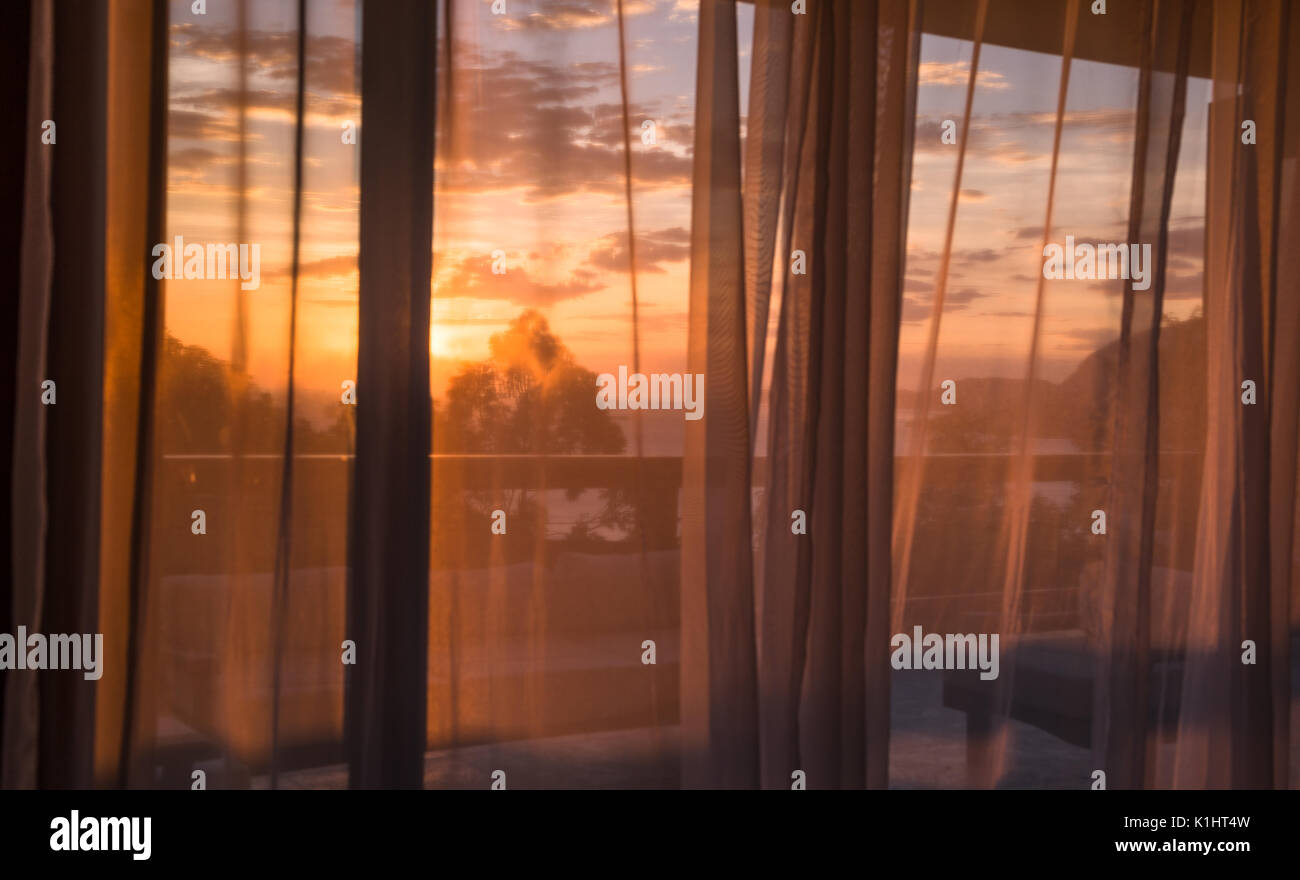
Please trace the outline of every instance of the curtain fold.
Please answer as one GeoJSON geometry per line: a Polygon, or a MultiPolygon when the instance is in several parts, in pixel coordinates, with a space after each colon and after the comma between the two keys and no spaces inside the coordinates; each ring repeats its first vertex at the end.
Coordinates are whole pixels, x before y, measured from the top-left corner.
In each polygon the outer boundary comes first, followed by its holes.
{"type": "MultiPolygon", "coordinates": [[[[875,152],[872,158],[869,287],[865,423],[866,456],[861,487],[865,519],[865,540],[846,534],[846,546],[850,553],[865,554],[863,577],[865,585],[865,783],[870,788],[886,788],[889,783],[891,721],[890,668],[881,660],[888,655],[892,637],[891,618],[896,447],[895,436],[896,394],[906,246],[910,199],[919,65],[921,4],[891,0],[879,4],[876,46],[875,152]]],[[[856,743],[850,740],[846,746],[856,749],[856,743]]]]}
{"type": "Polygon", "coordinates": [[[348,638],[356,643],[358,660],[348,680],[349,759],[351,787],[422,788],[426,727],[429,537],[429,499],[432,414],[429,385],[429,344],[435,96],[436,11],[429,3],[365,4],[362,25],[367,47],[362,62],[362,103],[368,132],[361,159],[360,258],[360,305],[355,493],[351,513],[348,638]]]}
{"type": "MultiPolygon", "coordinates": [[[[906,218],[908,126],[915,47],[913,10],[907,3],[820,3],[805,15],[787,17],[778,3],[755,12],[744,187],[700,161],[705,149],[716,149],[717,128],[738,126],[733,105],[711,103],[730,86],[733,74],[708,53],[714,7],[701,9],[701,61],[698,81],[691,339],[709,336],[711,354],[730,350],[716,338],[720,314],[729,314],[741,296],[738,277],[710,277],[703,292],[701,267],[727,260],[737,246],[701,234],[699,223],[737,222],[728,210],[741,195],[746,248],[744,269],[750,406],[766,406],[768,434],[760,441],[767,454],[755,459],[754,485],[764,487],[756,539],[758,731],[709,731],[713,743],[761,747],[759,784],[784,789],[800,778],[816,787],[883,786],[888,774],[888,678],[879,672],[888,644],[890,503],[893,448],[893,380],[901,289],[901,222],[906,218]],[[768,335],[769,300],[779,292],[776,326],[768,335]],[[765,386],[765,349],[774,343],[770,388],[765,386]],[[774,95],[773,79],[789,75],[789,93],[774,95]]],[[[709,603],[697,613],[727,614],[738,628],[750,613],[748,560],[722,569],[691,554],[692,520],[683,516],[683,664],[688,663],[696,578],[707,578],[709,603]],[[722,576],[732,597],[729,605],[715,584],[722,576]]],[[[691,444],[689,432],[684,467],[684,492],[699,484],[729,488],[736,524],[710,513],[701,542],[713,547],[730,538],[725,531],[748,522],[749,488],[711,446],[691,444]]],[[[720,377],[716,354],[707,361],[710,389],[708,422],[719,417],[719,395],[732,389],[730,365],[720,377]]],[[[747,644],[745,635],[709,630],[694,635],[710,649],[747,644]]],[[[693,674],[683,670],[683,725],[708,717],[685,699],[693,674]]]]}
{"type": "Polygon", "coordinates": [[[29,0],[15,70],[26,135],[14,157],[12,351],[4,371],[7,469],[0,632],[104,633],[101,680],[74,671],[0,672],[0,787],[486,787],[885,788],[972,787],[1283,788],[1294,784],[1300,402],[1300,18],[1288,0],[1143,0],[1096,15],[1081,0],[818,0],[797,11],[785,0],[700,0],[698,9],[607,0],[576,13],[472,2],[232,3],[173,20],[160,0],[97,5],[29,0]],[[1111,273],[1052,276],[1045,258],[1056,243],[1112,240],[1111,273]],[[897,640],[995,640],[993,676],[917,645],[898,664],[897,640]],[[230,246],[262,248],[259,284],[210,267],[230,246]],[[209,257],[159,278],[155,247],[180,238],[209,257]],[[603,399],[608,378],[646,375],[646,385],[682,401],[636,406],[631,386],[603,399]],[[674,54],[696,39],[694,79],[674,54]]]}
{"type": "Polygon", "coordinates": [[[124,785],[129,775],[129,721],[133,704],[134,634],[142,523],[147,523],[148,489],[152,472],[150,450],[160,307],[157,283],[141,258],[161,236],[165,157],[165,114],[161,110],[166,80],[166,12],[164,4],[146,1],[114,4],[109,12],[107,100],[115,121],[107,132],[107,174],[102,483],[99,606],[99,631],[104,633],[103,675],[97,684],[94,769],[96,786],[124,785]]]}
{"type": "Polygon", "coordinates": [[[12,620],[32,634],[107,634],[97,677],[89,680],[80,669],[6,672],[4,780],[5,787],[83,788],[117,781],[119,733],[128,681],[126,650],[138,406],[143,267],[148,149],[152,3],[138,2],[84,10],[67,3],[32,3],[27,131],[34,133],[26,157],[14,428],[12,620]],[[109,108],[121,103],[128,114],[110,116],[109,108]]]}
{"type": "MultiPolygon", "coordinates": [[[[909,292],[930,292],[933,315],[920,351],[922,380],[908,430],[917,459],[900,462],[895,620],[916,619],[932,631],[973,629],[995,617],[1003,658],[995,682],[943,672],[940,703],[965,715],[968,775],[973,785],[1039,785],[1049,776],[1045,733],[1088,751],[1051,758],[1062,783],[1118,788],[1286,786],[1290,778],[1294,627],[1295,363],[1284,337],[1295,319],[1286,288],[1292,178],[1286,173],[1295,138],[1288,57],[1295,30],[1286,4],[1140,4],[1106,19],[1063,4],[989,3],[986,34],[980,6],[949,21],[928,18],[926,32],[973,40],[958,68],[967,88],[964,112],[954,105],[955,82],[935,42],[930,58],[932,117],[956,122],[956,181],[947,192],[947,232],[937,255],[933,198],[924,196],[932,220],[909,230],[909,292]],[[1147,275],[1049,275],[1048,248],[1065,241],[1113,237],[1151,250],[1147,275]],[[1042,184],[1046,217],[1003,240],[977,226],[995,212],[1030,218],[1042,184]],[[1122,178],[1110,158],[1130,147],[1124,208],[1107,218],[1105,189],[1122,178]],[[995,314],[1006,318],[1007,338],[972,343],[970,329],[995,314]],[[926,558],[938,539],[965,564],[951,567],[926,558]],[[960,394],[940,407],[936,380],[947,373],[960,394]],[[1019,194],[997,185],[1005,165],[1019,166],[1019,194]],[[1060,66],[1053,113],[1045,105],[1048,68],[1060,66]],[[1020,263],[1024,239],[1040,243],[1041,258],[1020,263]],[[1006,112],[1004,89],[1015,91],[1020,114],[1006,112]],[[1035,64],[1043,73],[1043,96],[1029,86],[1035,64]],[[1000,523],[996,535],[977,525],[971,514],[1000,523]],[[946,304],[950,276],[967,286],[946,304]],[[975,219],[953,226],[958,204],[975,219]],[[1033,290],[1032,297],[1000,295],[999,289],[1033,290]],[[1050,52],[1039,63],[1024,48],[1050,52]],[[1122,74],[1095,62],[1120,61],[1122,74]]],[[[937,776],[904,740],[895,784],[917,772],[931,785],[937,776]]],[[[924,685],[908,682],[894,729],[919,719],[910,705],[924,685]]]]}
{"type": "MultiPolygon", "coordinates": [[[[0,162],[16,171],[0,180],[0,257],[6,268],[6,281],[0,295],[0,351],[6,352],[0,360],[0,412],[10,417],[15,411],[20,330],[20,304],[22,280],[26,174],[27,155],[36,145],[33,138],[10,138],[0,149],[0,162]]],[[[4,54],[0,61],[0,98],[16,117],[27,121],[30,73],[31,9],[30,4],[21,4],[12,11],[13,19],[4,39],[4,54]]],[[[14,434],[0,430],[0,570],[6,575],[0,578],[0,632],[11,632],[14,609],[14,537],[13,472],[14,434]]],[[[4,717],[6,678],[0,675],[0,786],[4,778],[4,717]]]]}
{"type": "Polygon", "coordinates": [[[1158,485],[1159,391],[1159,347],[1173,186],[1184,119],[1192,19],[1196,4],[1171,4],[1153,0],[1144,5],[1144,27],[1127,240],[1153,244],[1155,276],[1148,291],[1135,291],[1131,282],[1125,285],[1118,356],[1110,497],[1106,506],[1111,523],[1124,524],[1107,543],[1101,603],[1105,610],[1101,626],[1092,734],[1097,766],[1106,768],[1109,788],[1143,788],[1148,777],[1147,756],[1152,744],[1148,741],[1151,613],[1150,583],[1154,544],[1156,494],[1158,485]]]}
{"type": "MultiPolygon", "coordinates": [[[[152,675],[157,641],[150,633],[150,601],[157,591],[154,576],[158,568],[151,554],[158,541],[155,512],[163,506],[153,494],[159,484],[158,450],[159,371],[164,349],[165,303],[161,279],[141,271],[138,334],[133,341],[124,335],[114,341],[139,367],[134,424],[124,423],[116,433],[122,444],[122,454],[133,456],[129,545],[120,551],[127,556],[127,580],[118,590],[105,592],[101,618],[106,636],[115,635],[118,645],[113,649],[122,670],[106,674],[112,688],[120,677],[121,699],[100,699],[99,722],[115,730],[102,734],[97,769],[107,786],[147,786],[157,779],[151,764],[157,694],[152,675]],[[126,436],[134,448],[126,452],[126,436]]],[[[146,245],[163,239],[166,231],[169,69],[169,13],[165,3],[152,2],[147,9],[147,30],[139,33],[149,42],[147,83],[137,85],[147,97],[149,111],[145,149],[134,154],[143,165],[144,184],[134,183],[133,190],[145,199],[142,234],[146,245]]],[[[123,298],[130,295],[133,287],[122,287],[123,298]]]]}
{"type": "Polygon", "coordinates": [[[1285,566],[1276,566],[1280,582],[1271,580],[1272,543],[1291,544],[1289,510],[1294,510],[1293,484],[1276,486],[1289,500],[1270,510],[1273,472],[1293,474],[1296,449],[1282,420],[1290,416],[1275,410],[1274,394],[1290,401],[1299,376],[1267,372],[1276,361],[1276,347],[1295,344],[1269,333],[1270,307],[1275,301],[1279,161],[1292,97],[1284,104],[1277,89],[1287,76],[1282,40],[1289,34],[1288,4],[1244,0],[1214,4],[1213,55],[1209,133],[1205,309],[1207,336],[1207,430],[1177,749],[1172,770],[1172,786],[1197,788],[1270,787],[1285,773],[1284,746],[1274,738],[1286,730],[1273,719],[1290,707],[1279,698],[1289,691],[1290,642],[1285,609],[1292,587],[1285,566]],[[1243,120],[1251,120],[1262,135],[1255,144],[1244,143],[1243,120]],[[1270,424],[1275,413],[1277,420],[1278,461],[1270,458],[1270,424]],[[1248,643],[1255,645],[1256,660],[1247,660],[1248,643]],[[1253,383],[1258,397],[1250,397],[1246,383],[1253,383]]]}
{"type": "MultiPolygon", "coordinates": [[[[1024,627],[1023,615],[1029,583],[1030,532],[1035,494],[1034,431],[1039,418],[1038,379],[1041,370],[1040,353],[1043,340],[1042,326],[1045,318],[1046,273],[1040,272],[1036,279],[1024,382],[1011,411],[1011,455],[1010,472],[996,549],[1004,558],[1000,572],[1002,580],[997,631],[1001,640],[1014,642],[1024,627]]],[[[1077,0],[1066,0],[1064,11],[1060,70],[1039,253],[1044,253],[1055,232],[1054,219],[1062,138],[1067,109],[1071,72],[1079,25],[1080,5],[1077,0]]],[[[1010,740],[1009,721],[1016,689],[1016,657],[1003,658],[993,692],[990,782],[1001,776],[1007,763],[1010,740]]]]}
{"type": "Polygon", "coordinates": [[[705,415],[685,427],[682,486],[681,601],[682,629],[681,666],[682,782],[687,787],[747,787],[758,781],[757,688],[750,527],[750,472],[740,159],[735,0],[703,0],[700,5],[691,240],[690,318],[687,371],[706,378],[705,415]]]}
{"type": "MultiPolygon", "coordinates": [[[[958,131],[952,184],[949,191],[942,244],[935,279],[919,388],[924,389],[934,388],[940,336],[950,275],[958,208],[970,138],[972,111],[980,67],[980,59],[988,13],[988,0],[981,0],[975,8],[971,34],[971,55],[966,74],[965,95],[958,131]]],[[[898,566],[894,578],[896,583],[891,609],[891,630],[898,631],[903,624],[911,583],[911,567],[921,492],[925,480],[932,395],[918,394],[915,398],[910,442],[906,458],[899,468],[899,503],[895,518],[897,525],[892,536],[891,549],[898,566]]]]}
{"type": "Polygon", "coordinates": [[[787,147],[787,137],[798,138],[803,128],[787,125],[787,112],[792,106],[797,113],[803,108],[801,80],[807,76],[806,61],[809,44],[805,36],[797,43],[801,58],[795,59],[793,32],[802,28],[806,18],[785,14],[785,10],[768,3],[755,3],[752,44],[763,51],[751,53],[750,88],[744,148],[743,213],[745,262],[746,342],[748,351],[749,413],[751,424],[751,444],[757,442],[758,417],[760,413],[775,252],[782,214],[782,183],[787,157],[797,155],[797,147],[787,147]]]}
{"type": "Polygon", "coordinates": [[[1295,788],[1300,762],[1292,738],[1295,734],[1290,708],[1296,677],[1292,666],[1300,652],[1294,634],[1300,610],[1300,573],[1297,569],[1296,523],[1300,492],[1300,346],[1294,343],[1300,339],[1300,249],[1291,244],[1300,240],[1300,107],[1294,97],[1300,88],[1300,15],[1292,5],[1282,16],[1278,33],[1282,43],[1277,82],[1279,103],[1285,108],[1278,116],[1284,127],[1281,149],[1275,152],[1276,210],[1276,280],[1270,291],[1270,470],[1269,523],[1270,547],[1270,620],[1272,644],[1290,646],[1290,654],[1275,658],[1271,668],[1273,713],[1273,788],[1295,788]]]}
{"type": "MultiPolygon", "coordinates": [[[[47,522],[45,440],[45,411],[38,392],[46,376],[50,306],[50,285],[53,269],[53,225],[50,202],[53,157],[34,134],[25,155],[21,256],[13,422],[12,497],[5,502],[11,504],[12,545],[12,625],[36,629],[41,621],[44,592],[44,552],[47,522]]],[[[37,784],[38,690],[35,674],[16,675],[6,672],[3,747],[3,784],[5,788],[30,788],[37,784]]],[[[31,4],[26,132],[38,132],[53,109],[54,4],[51,0],[31,4]]]]}
{"type": "MultiPolygon", "coordinates": [[[[786,787],[799,761],[797,712],[808,608],[807,591],[810,558],[808,544],[793,532],[792,511],[806,508],[805,418],[809,323],[804,275],[789,275],[794,250],[809,250],[809,242],[799,239],[797,231],[808,215],[812,184],[806,171],[817,132],[808,130],[817,106],[812,85],[821,40],[817,36],[823,10],[815,9],[811,15],[795,17],[788,117],[768,120],[769,125],[782,129],[784,146],[779,244],[771,274],[781,280],[778,327],[772,363],[767,409],[766,470],[757,476],[766,485],[762,509],[766,518],[757,543],[757,559],[762,566],[757,595],[762,766],[764,787],[786,787]]],[[[781,42],[770,47],[757,41],[765,35],[756,29],[753,56],[756,64],[767,64],[769,56],[782,50],[781,42]]],[[[746,182],[766,172],[746,165],[746,182]]],[[[761,251],[746,252],[746,264],[762,259],[761,251]]],[[[761,330],[761,346],[767,346],[770,335],[765,325],[761,330]]],[[[753,374],[751,380],[757,388],[765,377],[753,374]]],[[[762,298],[765,290],[757,288],[751,298],[762,298]]]]}

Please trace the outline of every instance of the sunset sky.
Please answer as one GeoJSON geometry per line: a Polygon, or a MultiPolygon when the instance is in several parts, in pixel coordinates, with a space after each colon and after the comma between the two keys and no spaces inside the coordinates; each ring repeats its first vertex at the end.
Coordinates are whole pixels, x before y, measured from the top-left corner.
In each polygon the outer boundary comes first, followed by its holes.
{"type": "MultiPolygon", "coordinates": [[[[615,0],[547,3],[509,0],[507,16],[493,16],[488,3],[456,4],[451,71],[441,70],[434,236],[432,384],[438,398],[461,363],[486,358],[489,337],[525,309],[538,308],[580,364],[600,374],[633,361],[615,0]],[[492,274],[492,252],[504,251],[507,274],[492,274]]],[[[209,3],[207,16],[193,15],[188,0],[173,0],[167,234],[198,243],[250,241],[262,244],[262,287],[244,294],[230,281],[174,281],[165,283],[167,331],[222,358],[232,357],[239,297],[246,311],[247,367],[257,384],[279,394],[287,375],[297,37],[295,1],[248,3],[247,197],[242,235],[239,226],[239,95],[236,4],[209,3]]],[[[938,356],[940,376],[1024,375],[1030,339],[1061,58],[989,45],[983,50],[938,356]]],[[[642,367],[675,372],[685,368],[697,20],[694,0],[627,0],[626,8],[642,367]],[[657,144],[641,144],[641,123],[655,121],[657,144]]],[[[297,369],[306,409],[324,404],[355,371],[357,316],[357,224],[359,149],[341,140],[344,122],[361,123],[355,0],[309,2],[307,87],[297,369]]],[[[1078,60],[1073,68],[1059,170],[1053,240],[1121,242],[1126,238],[1137,70],[1078,60]]],[[[926,35],[922,45],[899,376],[900,388],[916,387],[958,148],[939,142],[942,119],[961,119],[972,44],[926,35]]],[[[1183,318],[1199,306],[1207,93],[1204,80],[1189,81],[1188,112],[1173,213],[1166,313],[1183,318]]],[[[1041,374],[1061,379],[1087,354],[1118,335],[1122,281],[1059,281],[1047,283],[1041,374]]],[[[741,93],[746,95],[753,11],[740,5],[741,93]]]]}

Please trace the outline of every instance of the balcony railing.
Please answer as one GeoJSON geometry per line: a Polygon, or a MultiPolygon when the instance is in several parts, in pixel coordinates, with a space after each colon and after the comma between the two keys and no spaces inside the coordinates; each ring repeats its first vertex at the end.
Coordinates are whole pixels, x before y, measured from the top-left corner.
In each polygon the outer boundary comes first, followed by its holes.
{"type": "MultiPolygon", "coordinates": [[[[682,458],[597,455],[433,455],[431,489],[471,492],[621,490],[632,505],[639,496],[649,567],[644,573],[627,555],[641,552],[640,542],[615,542],[601,550],[556,539],[541,557],[532,541],[518,541],[529,554],[523,561],[470,569],[433,558],[430,583],[433,614],[483,620],[487,602],[498,602],[499,631],[460,630],[460,621],[432,621],[430,651],[459,652],[492,679],[488,690],[517,695],[464,723],[454,735],[430,729],[430,746],[514,738],[539,730],[521,708],[528,693],[571,695],[547,712],[541,731],[555,734],[670,723],[676,716],[679,512],[682,458]],[[660,642],[654,687],[629,646],[646,636],[660,642]],[[523,631],[538,601],[547,607],[537,630],[523,631]],[[540,673],[532,668],[539,649],[543,659],[540,673]]],[[[265,671],[274,655],[266,633],[238,635],[244,656],[230,659],[232,607],[254,622],[269,614],[283,459],[279,454],[178,454],[164,456],[156,482],[154,564],[166,675],[162,698],[171,728],[184,731],[174,751],[190,763],[205,752],[202,743],[222,742],[255,772],[266,763],[260,741],[239,742],[239,730],[259,730],[270,699],[265,671]],[[209,533],[201,538],[191,533],[191,512],[205,509],[209,533]],[[219,706],[208,705],[218,691],[226,694],[219,706]]],[[[281,739],[287,767],[327,761],[341,735],[342,675],[336,656],[345,631],[349,454],[301,454],[294,457],[293,543],[287,636],[290,646],[280,699],[299,726],[281,739]]],[[[925,485],[987,487],[990,494],[1010,474],[1011,456],[997,453],[927,456],[925,485]]],[[[909,606],[927,620],[940,613],[977,618],[997,607],[999,596],[950,584],[909,589],[909,606]]],[[[1034,455],[1035,482],[1097,482],[1109,473],[1109,454],[1083,453],[1034,455]]],[[[1025,605],[1026,617],[1048,630],[1068,626],[1076,571],[1048,584],[1029,584],[1025,605]]],[[[1164,453],[1160,459],[1165,478],[1196,479],[1200,457],[1194,453],[1164,453]]],[[[430,656],[430,701],[446,699],[452,674],[430,656]]],[[[915,462],[899,455],[899,471],[915,462]]],[[[753,473],[766,471],[760,458],[753,473]]]]}

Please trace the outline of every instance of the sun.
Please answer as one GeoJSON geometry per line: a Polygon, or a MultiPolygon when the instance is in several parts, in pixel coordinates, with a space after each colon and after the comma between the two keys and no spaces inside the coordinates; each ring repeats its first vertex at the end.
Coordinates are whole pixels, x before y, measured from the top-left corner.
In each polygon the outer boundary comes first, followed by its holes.
{"type": "Polygon", "coordinates": [[[432,325],[430,329],[430,344],[429,349],[431,357],[438,358],[452,358],[452,353],[449,336],[445,329],[440,328],[436,325],[432,325]]]}

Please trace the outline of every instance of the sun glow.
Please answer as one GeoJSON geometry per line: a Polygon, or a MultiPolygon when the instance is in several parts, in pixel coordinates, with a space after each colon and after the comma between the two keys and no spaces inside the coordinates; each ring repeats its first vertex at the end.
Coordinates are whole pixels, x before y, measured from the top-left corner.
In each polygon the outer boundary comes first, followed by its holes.
{"type": "Polygon", "coordinates": [[[453,357],[451,343],[448,333],[442,328],[435,324],[430,327],[430,344],[429,348],[431,357],[438,358],[449,358],[453,357]]]}

